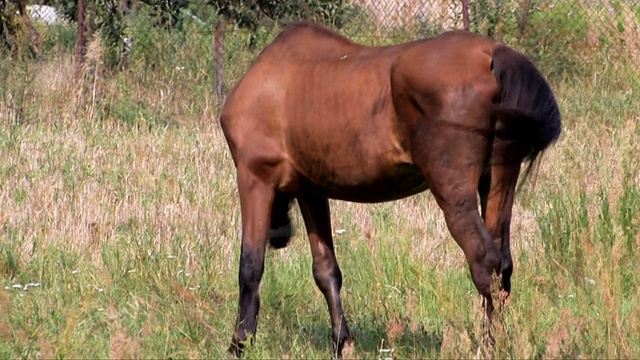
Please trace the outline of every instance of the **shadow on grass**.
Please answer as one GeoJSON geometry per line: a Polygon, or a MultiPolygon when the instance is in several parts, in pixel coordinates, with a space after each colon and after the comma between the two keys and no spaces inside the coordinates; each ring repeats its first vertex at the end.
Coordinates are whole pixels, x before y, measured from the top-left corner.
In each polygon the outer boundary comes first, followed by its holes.
{"type": "MultiPolygon", "coordinates": [[[[408,322],[395,322],[388,319],[379,318],[375,319],[365,315],[356,315],[348,318],[351,332],[355,342],[355,354],[359,357],[371,358],[400,357],[434,358],[440,356],[443,335],[441,330],[429,329],[421,326],[416,329],[409,329],[408,322]],[[387,351],[393,348],[393,352],[387,351]],[[388,349],[382,352],[381,349],[388,349]]],[[[290,344],[281,344],[283,351],[290,353],[300,350],[300,346],[309,347],[308,352],[315,354],[325,354],[329,357],[333,350],[329,317],[328,313],[315,314],[302,325],[300,325],[294,314],[288,314],[280,313],[278,321],[286,331],[291,332],[290,336],[299,335],[298,340],[300,341],[297,346],[290,344]]]]}

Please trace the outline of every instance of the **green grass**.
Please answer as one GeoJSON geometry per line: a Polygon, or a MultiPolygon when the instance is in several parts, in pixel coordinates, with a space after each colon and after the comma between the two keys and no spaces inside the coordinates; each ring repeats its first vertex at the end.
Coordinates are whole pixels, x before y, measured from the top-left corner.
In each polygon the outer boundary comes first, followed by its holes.
{"type": "MultiPolygon", "coordinates": [[[[0,76],[4,89],[0,109],[0,358],[220,358],[227,349],[236,315],[240,217],[233,164],[217,122],[209,53],[210,35],[205,32],[181,39],[184,54],[172,39],[157,45],[165,53],[152,68],[143,55],[132,55],[131,69],[96,78],[89,67],[83,87],[71,81],[73,66],[69,50],[52,50],[37,61],[0,60],[0,76]],[[95,84],[101,91],[96,99],[91,96],[95,84]],[[24,290],[13,285],[36,284],[24,290]]],[[[588,76],[555,79],[554,86],[563,111],[565,128],[560,140],[545,156],[534,183],[524,187],[517,199],[512,227],[512,249],[515,265],[512,303],[502,311],[494,356],[516,358],[627,358],[640,356],[639,247],[640,235],[640,174],[637,160],[640,153],[640,78],[633,65],[609,64],[588,76]]],[[[344,278],[343,302],[356,342],[356,356],[363,358],[387,357],[389,348],[398,358],[467,358],[475,356],[482,333],[480,299],[471,281],[462,254],[445,227],[440,211],[429,193],[396,202],[373,205],[332,202],[334,230],[345,230],[334,237],[344,278]]],[[[257,342],[247,350],[248,358],[326,358],[331,356],[330,329],[327,307],[311,276],[311,258],[298,209],[294,213],[295,232],[292,246],[280,251],[268,251],[261,292],[262,304],[257,342]]],[[[247,52],[241,39],[230,39],[226,72],[230,84],[239,78],[259,49],[247,52]]]]}

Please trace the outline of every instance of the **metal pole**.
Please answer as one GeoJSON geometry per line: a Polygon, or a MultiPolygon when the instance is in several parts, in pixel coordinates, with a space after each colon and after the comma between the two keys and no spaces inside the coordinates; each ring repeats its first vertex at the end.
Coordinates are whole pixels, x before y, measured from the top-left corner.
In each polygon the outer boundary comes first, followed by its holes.
{"type": "Polygon", "coordinates": [[[222,39],[223,34],[222,30],[223,24],[220,19],[216,24],[215,30],[214,43],[214,51],[216,79],[215,84],[215,95],[218,100],[222,100],[222,96],[223,74],[223,54],[224,56],[223,37],[222,39]]]}
{"type": "Polygon", "coordinates": [[[84,20],[85,14],[85,4],[84,0],[78,0],[77,5],[77,16],[78,30],[76,48],[76,78],[80,77],[82,73],[82,69],[84,64],[85,42],[84,20]]]}
{"type": "Polygon", "coordinates": [[[463,25],[464,30],[469,31],[470,29],[469,7],[469,0],[460,0],[462,1],[463,25]]]}

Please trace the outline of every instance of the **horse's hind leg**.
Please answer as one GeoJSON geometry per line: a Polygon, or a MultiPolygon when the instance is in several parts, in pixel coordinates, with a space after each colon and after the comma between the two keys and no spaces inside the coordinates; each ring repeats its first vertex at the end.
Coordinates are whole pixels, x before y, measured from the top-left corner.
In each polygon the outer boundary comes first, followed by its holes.
{"type": "Polygon", "coordinates": [[[480,182],[479,191],[482,204],[483,217],[488,230],[494,242],[500,249],[502,259],[501,264],[501,300],[506,303],[510,301],[511,284],[510,280],[513,272],[513,263],[510,248],[510,225],[516,186],[520,168],[520,162],[510,162],[496,161],[491,167],[490,173],[484,175],[480,182]]]}
{"type": "Polygon", "coordinates": [[[345,346],[352,346],[352,339],[343,312],[340,295],[340,291],[342,284],[342,275],[337,262],[332,239],[329,203],[327,198],[310,195],[297,198],[308,234],[313,258],[313,275],[316,283],[326,299],[331,319],[335,355],[340,358],[345,346]]]}
{"type": "Polygon", "coordinates": [[[259,287],[264,268],[264,259],[267,241],[271,210],[274,197],[274,190],[272,185],[258,177],[246,168],[238,167],[238,189],[240,197],[242,218],[242,239],[239,272],[239,307],[235,330],[229,350],[230,355],[241,356],[243,343],[250,335],[255,334],[257,327],[257,319],[260,305],[259,294],[259,287]]]}

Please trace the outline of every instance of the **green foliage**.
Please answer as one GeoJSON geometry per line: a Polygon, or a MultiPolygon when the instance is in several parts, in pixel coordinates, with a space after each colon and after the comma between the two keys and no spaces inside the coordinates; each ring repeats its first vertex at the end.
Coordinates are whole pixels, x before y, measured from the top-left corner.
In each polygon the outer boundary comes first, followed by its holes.
{"type": "Polygon", "coordinates": [[[12,46],[17,29],[16,16],[17,7],[11,2],[7,2],[6,0],[2,0],[0,3],[0,44],[3,48],[7,48],[12,46]]]}
{"type": "Polygon", "coordinates": [[[42,52],[44,54],[50,52],[58,52],[67,53],[72,50],[75,49],[77,37],[77,27],[64,24],[46,26],[42,30],[43,41],[42,52]]]}
{"type": "Polygon", "coordinates": [[[188,0],[143,0],[151,10],[149,12],[154,20],[154,24],[161,26],[167,29],[181,28],[183,23],[182,11],[188,8],[189,2],[188,0]]]}
{"type": "Polygon", "coordinates": [[[555,6],[532,12],[521,45],[528,55],[532,57],[534,61],[549,72],[551,76],[560,76],[566,74],[575,74],[583,70],[585,62],[589,60],[591,50],[588,41],[588,33],[590,21],[585,7],[580,6],[567,2],[559,2],[555,6]]]}
{"type": "Polygon", "coordinates": [[[105,44],[106,49],[105,63],[109,66],[113,66],[118,64],[120,59],[120,55],[124,50],[124,40],[126,36],[125,32],[127,25],[125,19],[126,12],[119,8],[119,0],[96,0],[89,3],[87,7],[87,21],[92,24],[94,28],[93,30],[103,38],[103,44],[105,44]]]}
{"type": "MultiPolygon", "coordinates": [[[[239,27],[255,33],[261,25],[272,25],[307,19],[339,28],[345,25],[352,8],[345,0],[319,0],[305,1],[289,0],[285,1],[267,0],[256,1],[250,0],[207,0],[223,18],[234,23],[239,27]]],[[[253,46],[253,41],[249,44],[253,46]]]]}
{"type": "Polygon", "coordinates": [[[3,56],[5,51],[8,55],[12,56],[16,55],[19,57],[32,56],[36,55],[32,47],[33,45],[30,37],[29,30],[18,12],[19,8],[18,1],[14,1],[0,0],[0,56],[3,56]]]}
{"type": "Polygon", "coordinates": [[[629,175],[627,185],[624,186],[622,195],[619,200],[618,205],[618,221],[620,225],[624,239],[627,251],[631,254],[635,254],[637,250],[637,246],[636,239],[638,239],[640,235],[640,217],[637,215],[640,214],[640,186],[634,182],[632,176],[629,175]]]}
{"type": "Polygon", "coordinates": [[[485,34],[490,37],[501,36],[511,33],[511,31],[503,31],[499,27],[504,26],[505,22],[509,22],[511,13],[510,13],[505,0],[480,0],[470,2],[469,16],[470,18],[470,30],[474,32],[485,34]]]}
{"type": "MultiPolygon", "coordinates": [[[[106,52],[105,62],[108,67],[113,68],[120,65],[121,55],[126,50],[125,38],[132,37],[135,32],[131,28],[137,16],[142,16],[146,27],[141,33],[149,31],[153,28],[161,28],[165,31],[171,31],[182,28],[186,16],[184,12],[191,2],[185,0],[141,0],[132,4],[131,9],[119,0],[96,0],[85,2],[86,9],[85,22],[90,34],[97,34],[102,37],[106,52]]],[[[56,4],[69,19],[76,22],[77,12],[77,0],[59,0],[56,4]]]]}
{"type": "Polygon", "coordinates": [[[15,247],[21,240],[19,237],[20,232],[11,225],[5,224],[2,229],[2,233],[4,234],[6,240],[0,242],[0,277],[11,279],[14,279],[20,270],[20,261],[19,250],[15,247]]]}

